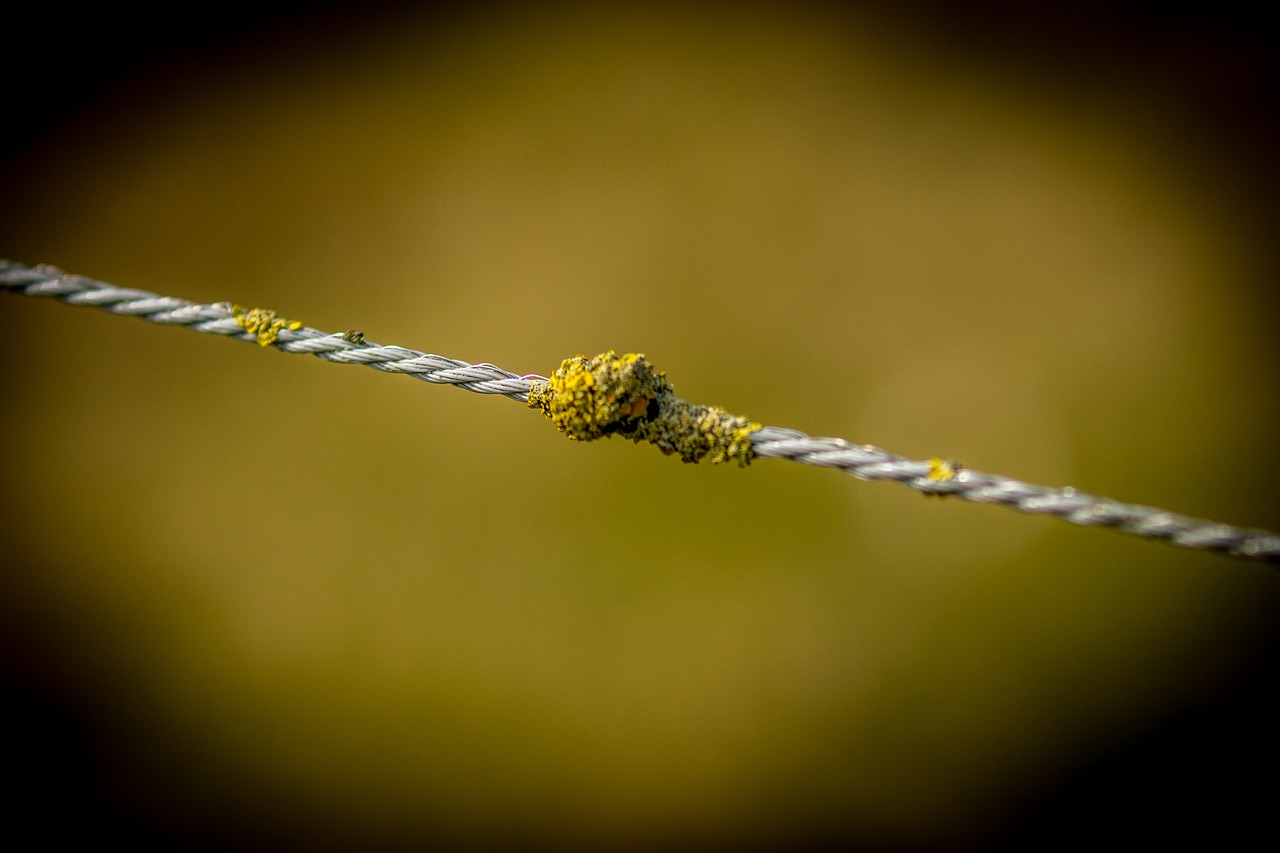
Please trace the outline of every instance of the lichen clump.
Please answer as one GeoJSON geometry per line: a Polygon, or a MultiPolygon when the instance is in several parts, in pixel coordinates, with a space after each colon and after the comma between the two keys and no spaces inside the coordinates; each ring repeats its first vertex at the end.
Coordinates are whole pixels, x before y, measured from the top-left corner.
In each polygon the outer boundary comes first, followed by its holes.
{"type": "Polygon", "coordinates": [[[546,383],[532,386],[528,403],[530,407],[541,410],[569,439],[587,441],[619,433],[633,441],[655,443],[665,454],[678,454],[685,463],[696,463],[708,457],[714,464],[733,459],[745,467],[752,457],[750,434],[761,428],[759,424],[728,413],[718,407],[698,406],[677,398],[665,373],[655,371],[642,354],[628,353],[621,356],[611,351],[589,358],[579,355],[564,361],[546,383]]]}
{"type": "Polygon", "coordinates": [[[247,309],[239,305],[233,305],[232,314],[237,324],[256,337],[259,345],[264,347],[275,342],[282,329],[297,330],[303,327],[301,321],[288,320],[280,317],[272,310],[257,308],[247,309]]]}
{"type": "MultiPolygon", "coordinates": [[[[962,463],[953,459],[944,460],[938,457],[932,457],[929,461],[930,468],[926,478],[932,482],[942,483],[953,480],[963,471],[964,467],[962,463]]],[[[927,497],[945,498],[949,496],[947,492],[926,492],[922,493],[927,497]]]]}
{"type": "Polygon", "coordinates": [[[932,457],[929,462],[930,468],[928,479],[932,481],[945,482],[954,479],[963,469],[963,463],[953,459],[944,460],[937,457],[932,457]]]}

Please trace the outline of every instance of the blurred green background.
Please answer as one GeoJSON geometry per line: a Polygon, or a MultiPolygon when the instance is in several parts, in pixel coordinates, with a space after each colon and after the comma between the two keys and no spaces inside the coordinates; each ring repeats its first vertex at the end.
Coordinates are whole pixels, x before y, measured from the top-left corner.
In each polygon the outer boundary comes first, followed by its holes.
{"type": "MultiPolygon", "coordinates": [[[[686,466],[624,441],[572,445],[521,405],[30,298],[3,300],[4,672],[16,764],[29,781],[13,809],[58,801],[69,817],[124,839],[351,848],[423,844],[624,847],[855,843],[867,849],[963,849],[1092,832],[1103,815],[1125,832],[1181,828],[1194,808],[1239,827],[1265,792],[1235,780],[1241,750],[1273,761],[1275,704],[1253,693],[1273,676],[1280,580],[1272,569],[768,460],[746,469],[686,466]]],[[[860,8],[699,5],[620,13],[590,6],[273,8],[256,23],[227,11],[200,31],[108,44],[131,20],[36,20],[5,84],[27,109],[3,148],[0,255],[182,298],[269,307],[323,330],[360,329],[372,340],[544,375],[574,353],[643,350],[685,397],[787,427],[1245,525],[1279,528],[1273,165],[1275,59],[1239,20],[1084,8],[1076,19],[1008,18],[1000,8],[921,3],[860,8]]]]}

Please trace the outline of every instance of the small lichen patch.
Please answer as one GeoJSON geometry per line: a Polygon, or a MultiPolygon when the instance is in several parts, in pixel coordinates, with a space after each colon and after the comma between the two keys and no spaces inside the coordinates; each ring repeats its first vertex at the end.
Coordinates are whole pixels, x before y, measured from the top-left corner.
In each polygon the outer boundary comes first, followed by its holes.
{"type": "MultiPolygon", "coordinates": [[[[934,457],[929,460],[930,469],[926,479],[933,482],[946,482],[955,478],[963,469],[963,464],[954,459],[944,460],[938,457],[934,457]]],[[[937,497],[944,498],[949,496],[945,493],[923,492],[926,497],[937,497]]]]}
{"type": "Polygon", "coordinates": [[[628,353],[621,356],[612,351],[589,358],[579,355],[564,361],[545,384],[537,383],[530,390],[528,406],[541,410],[569,439],[587,441],[618,433],[636,442],[651,442],[668,454],[678,454],[684,462],[695,463],[708,457],[714,464],[733,459],[745,467],[752,457],[750,434],[761,428],[759,424],[728,413],[718,407],[697,406],[676,397],[665,373],[655,371],[642,354],[628,353]]]}
{"type": "Polygon", "coordinates": [[[281,329],[296,330],[303,327],[300,321],[289,320],[279,317],[273,310],[257,308],[248,309],[239,305],[232,305],[232,314],[238,324],[248,332],[256,336],[259,345],[265,347],[275,342],[281,329]]]}
{"type": "Polygon", "coordinates": [[[928,476],[929,481],[944,482],[955,478],[963,467],[961,463],[955,460],[944,460],[937,457],[930,458],[930,470],[928,476]]]}

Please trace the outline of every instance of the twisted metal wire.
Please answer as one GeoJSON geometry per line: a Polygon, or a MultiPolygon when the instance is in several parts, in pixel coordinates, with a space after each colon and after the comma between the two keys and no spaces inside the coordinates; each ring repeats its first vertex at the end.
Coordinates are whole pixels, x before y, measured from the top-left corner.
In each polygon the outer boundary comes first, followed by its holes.
{"type": "Polygon", "coordinates": [[[1188,517],[1157,508],[1121,502],[1084,493],[1069,487],[1055,489],[963,468],[947,479],[932,478],[933,462],[911,460],[870,445],[854,445],[840,438],[813,437],[794,430],[766,426],[750,435],[754,456],[785,459],[809,465],[838,468],[861,480],[890,480],[928,494],[947,495],[978,503],[1001,504],[1025,513],[1050,515],[1073,524],[1088,526],[1105,526],[1136,536],[1163,540],[1183,547],[1220,552],[1238,557],[1273,562],[1280,561],[1280,535],[1262,530],[1250,529],[1188,517]]]}
{"type": "MultiPolygon", "coordinates": [[[[65,272],[48,264],[31,267],[0,259],[0,288],[10,292],[53,298],[75,305],[98,307],[117,314],[139,317],[158,324],[180,326],[196,331],[257,344],[259,337],[242,326],[234,315],[231,303],[196,304],[184,299],[163,296],[140,290],[123,288],[65,272]]],[[[500,395],[526,403],[531,385],[546,378],[538,375],[518,375],[486,363],[475,364],[396,346],[381,346],[349,333],[329,333],[305,326],[295,329],[281,328],[270,345],[284,352],[311,355],[335,363],[364,365],[383,372],[404,374],[434,384],[451,384],[476,393],[500,395]]]]}
{"type": "MultiPolygon", "coordinates": [[[[943,478],[935,476],[935,463],[907,459],[870,445],[855,445],[840,438],[814,437],[792,429],[764,427],[749,434],[753,456],[840,469],[861,480],[891,480],[927,494],[948,495],[971,502],[1001,504],[1025,513],[1050,515],[1080,526],[1105,526],[1126,533],[1182,546],[1268,562],[1280,562],[1280,534],[1187,517],[1157,508],[1119,502],[1087,494],[1069,487],[1056,489],[962,468],[943,478]]],[[[73,304],[97,307],[116,313],[249,342],[261,340],[238,322],[230,303],[201,304],[133,289],[120,288],[44,265],[30,267],[0,259],[0,290],[54,298],[73,304]]],[[[531,388],[548,380],[537,374],[518,375],[486,363],[475,364],[395,346],[380,346],[348,333],[328,333],[308,327],[281,328],[271,345],[285,352],[313,355],[334,363],[361,364],[386,373],[401,373],[435,384],[450,384],[478,393],[500,395],[527,403],[531,388]]]]}

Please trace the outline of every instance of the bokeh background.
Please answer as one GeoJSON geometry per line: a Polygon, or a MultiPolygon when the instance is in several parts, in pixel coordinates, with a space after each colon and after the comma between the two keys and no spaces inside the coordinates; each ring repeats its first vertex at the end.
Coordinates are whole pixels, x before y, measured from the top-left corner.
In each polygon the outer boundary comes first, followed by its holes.
{"type": "MultiPolygon", "coordinates": [[[[3,300],[4,494],[0,635],[12,827],[52,807],[41,832],[196,847],[772,847],[848,842],[863,849],[954,850],[1207,833],[1220,840],[1259,824],[1276,791],[1249,769],[1275,767],[1278,577],[1273,569],[767,460],[748,468],[687,466],[626,442],[572,445],[521,405],[33,299],[3,300]]],[[[180,22],[105,8],[73,19],[56,9],[28,9],[6,32],[0,255],[182,298],[270,307],[310,325],[523,372],[550,373],[563,357],[609,349],[645,351],[683,396],[784,426],[1246,525],[1277,528],[1276,73],[1273,32],[1235,5],[1072,4],[1071,11],[1031,13],[1019,4],[686,4],[620,11],[566,4],[453,7],[421,4],[221,6],[180,22]]]]}

